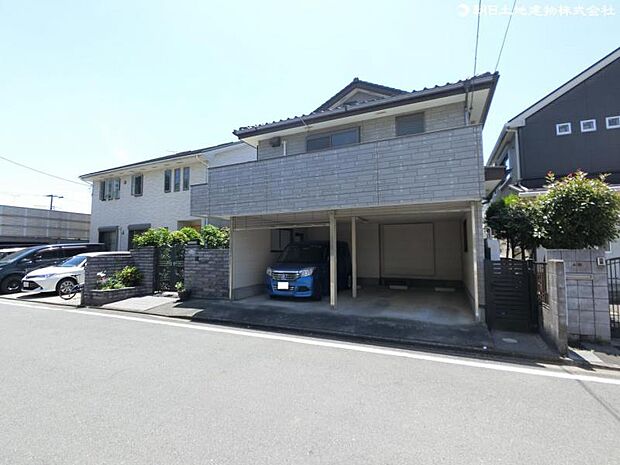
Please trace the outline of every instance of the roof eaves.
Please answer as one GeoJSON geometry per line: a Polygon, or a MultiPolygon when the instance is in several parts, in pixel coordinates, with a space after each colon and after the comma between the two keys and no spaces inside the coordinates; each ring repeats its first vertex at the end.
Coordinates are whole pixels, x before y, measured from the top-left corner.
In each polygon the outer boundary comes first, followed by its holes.
{"type": "Polygon", "coordinates": [[[173,154],[132,163],[90,173],[78,176],[80,179],[85,180],[93,177],[118,171],[151,164],[173,160],[186,157],[204,154],[217,150],[229,147],[234,145],[238,145],[244,143],[241,141],[233,141],[214,146],[193,150],[180,152],[173,154]]]}
{"type": "Polygon", "coordinates": [[[244,127],[234,130],[233,134],[240,138],[268,133],[278,130],[288,129],[305,125],[309,122],[319,122],[357,114],[379,109],[394,107],[417,101],[429,100],[440,96],[446,96],[464,92],[467,88],[472,86],[477,89],[488,87],[493,91],[498,79],[498,74],[488,72],[469,79],[455,82],[398,95],[384,99],[372,100],[355,105],[348,105],[334,109],[293,117],[273,122],[244,127]]]}

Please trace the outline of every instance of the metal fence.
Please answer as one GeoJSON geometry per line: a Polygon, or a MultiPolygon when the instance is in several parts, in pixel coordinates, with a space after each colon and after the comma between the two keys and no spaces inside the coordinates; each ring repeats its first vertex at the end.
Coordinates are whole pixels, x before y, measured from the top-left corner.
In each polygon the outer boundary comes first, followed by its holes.
{"type": "Polygon", "coordinates": [[[610,309],[610,324],[612,337],[616,337],[620,336],[620,257],[607,260],[608,282],[609,301],[610,309]]]}

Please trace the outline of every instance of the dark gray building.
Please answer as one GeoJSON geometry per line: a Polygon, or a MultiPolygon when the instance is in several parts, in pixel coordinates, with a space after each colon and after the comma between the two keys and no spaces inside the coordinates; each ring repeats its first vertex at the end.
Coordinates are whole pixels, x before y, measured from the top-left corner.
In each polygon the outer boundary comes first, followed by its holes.
{"type": "Polygon", "coordinates": [[[497,193],[538,189],[544,187],[546,174],[551,171],[558,176],[563,176],[580,169],[592,175],[609,172],[608,182],[620,185],[620,47],[522,112],[506,123],[487,163],[487,167],[505,166],[507,172],[506,179],[497,193]]]}

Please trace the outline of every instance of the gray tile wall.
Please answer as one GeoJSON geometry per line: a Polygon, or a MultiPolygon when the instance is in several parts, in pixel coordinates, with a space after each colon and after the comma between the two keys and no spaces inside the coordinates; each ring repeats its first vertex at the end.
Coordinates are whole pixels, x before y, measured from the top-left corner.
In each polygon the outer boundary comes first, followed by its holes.
{"type": "Polygon", "coordinates": [[[308,153],[210,169],[209,185],[192,187],[192,197],[197,196],[191,203],[202,212],[193,211],[194,214],[217,216],[235,216],[416,203],[482,198],[484,175],[482,161],[480,127],[463,127],[453,129],[362,144],[326,151],[308,153]]]}
{"type": "MultiPolygon", "coordinates": [[[[393,138],[396,134],[394,116],[386,116],[362,121],[358,123],[338,126],[325,131],[302,131],[296,134],[283,137],[287,144],[287,155],[294,155],[306,152],[306,136],[355,127],[360,127],[360,139],[361,143],[393,138]]],[[[431,108],[425,111],[425,121],[426,131],[433,131],[442,129],[455,128],[464,125],[464,112],[462,103],[457,103],[431,108]]],[[[283,156],[283,146],[271,147],[269,138],[259,141],[257,156],[259,160],[283,156]]]]}
{"type": "Polygon", "coordinates": [[[228,298],[229,294],[229,249],[208,249],[193,245],[187,245],[185,256],[184,275],[185,285],[187,289],[191,291],[191,297],[206,299],[220,298],[228,298]]]}

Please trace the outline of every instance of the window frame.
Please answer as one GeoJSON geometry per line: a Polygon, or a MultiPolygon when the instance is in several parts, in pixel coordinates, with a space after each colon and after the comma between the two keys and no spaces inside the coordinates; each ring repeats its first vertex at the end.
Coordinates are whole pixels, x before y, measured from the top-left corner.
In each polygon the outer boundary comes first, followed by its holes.
{"type": "Polygon", "coordinates": [[[172,171],[171,169],[168,169],[164,170],[164,193],[169,193],[171,192],[172,182],[172,171]]]}
{"type": "Polygon", "coordinates": [[[121,183],[121,177],[116,177],[114,178],[107,178],[100,181],[99,190],[99,197],[100,201],[107,201],[116,200],[120,199],[121,183]]]}
{"type": "Polygon", "coordinates": [[[421,111],[416,112],[402,115],[397,115],[395,118],[395,133],[396,137],[400,137],[412,135],[422,134],[426,132],[426,121],[425,112],[421,111]],[[419,132],[413,132],[399,133],[399,120],[401,121],[405,118],[414,116],[420,116],[422,121],[422,130],[419,132]]]}
{"type": "Polygon", "coordinates": [[[597,126],[596,119],[588,119],[586,120],[580,120],[580,131],[583,133],[592,132],[596,132],[597,128],[597,126]],[[593,123],[593,128],[589,129],[584,129],[584,123],[593,123]]]}
{"type": "Polygon", "coordinates": [[[564,122],[562,123],[557,123],[556,126],[556,136],[562,136],[571,135],[572,133],[572,123],[570,122],[564,122]],[[560,127],[567,125],[568,127],[568,132],[560,132],[560,127]]]}
{"type": "Polygon", "coordinates": [[[144,176],[142,173],[137,175],[132,175],[131,182],[131,195],[135,197],[138,197],[143,195],[144,187],[144,176]],[[136,180],[140,178],[140,192],[136,192],[136,180]]]}
{"type": "Polygon", "coordinates": [[[336,148],[349,146],[359,144],[361,139],[361,132],[359,126],[354,126],[356,127],[352,127],[330,132],[326,132],[312,135],[308,135],[306,138],[306,152],[316,152],[324,150],[328,150],[336,148]],[[356,138],[356,142],[350,142],[352,143],[333,145],[333,136],[355,131],[356,138]],[[327,138],[329,142],[327,146],[311,149],[309,149],[308,142],[319,140],[327,138]]]}
{"type": "Polygon", "coordinates": [[[181,168],[176,168],[174,169],[173,178],[173,191],[178,193],[181,189],[181,168]]]}
{"type": "Polygon", "coordinates": [[[610,116],[606,117],[606,129],[610,130],[613,129],[620,129],[620,115],[616,115],[614,116],[610,116]],[[611,125],[610,122],[612,119],[616,119],[617,118],[618,120],[618,124],[616,125],[611,125]]]}
{"type": "Polygon", "coordinates": [[[182,190],[184,191],[188,191],[190,187],[191,171],[190,167],[188,166],[182,168],[182,190]]]}

